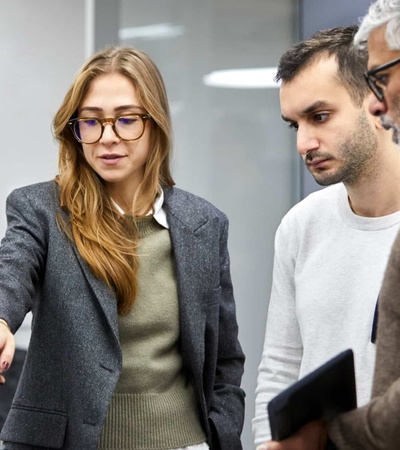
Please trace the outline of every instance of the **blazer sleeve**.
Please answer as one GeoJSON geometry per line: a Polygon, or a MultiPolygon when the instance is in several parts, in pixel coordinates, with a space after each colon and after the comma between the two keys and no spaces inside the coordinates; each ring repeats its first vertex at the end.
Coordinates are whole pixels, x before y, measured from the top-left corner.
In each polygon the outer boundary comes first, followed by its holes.
{"type": "Polygon", "coordinates": [[[220,241],[220,287],[218,351],[214,385],[209,416],[209,422],[212,434],[212,450],[242,450],[240,435],[242,431],[244,419],[244,392],[240,387],[241,380],[244,368],[244,355],[238,340],[238,330],[230,271],[230,260],[227,246],[228,226],[228,220],[226,216],[221,222],[222,226],[220,241]]]}
{"type": "Polygon", "coordinates": [[[393,246],[391,254],[386,271],[379,299],[379,315],[377,345],[377,353],[373,385],[372,400],[366,405],[350,412],[339,416],[331,422],[329,432],[333,441],[342,450],[395,450],[399,449],[400,435],[399,417],[400,403],[400,360],[399,356],[400,340],[400,304],[399,300],[400,286],[400,233],[393,246]]]}
{"type": "Polygon", "coordinates": [[[20,188],[12,192],[7,199],[6,205],[7,225],[7,230],[0,247],[0,315],[9,323],[11,330],[15,333],[23,321],[26,314],[31,310],[36,290],[40,284],[42,269],[45,263],[46,255],[46,227],[43,220],[33,206],[30,200],[20,188]]]}

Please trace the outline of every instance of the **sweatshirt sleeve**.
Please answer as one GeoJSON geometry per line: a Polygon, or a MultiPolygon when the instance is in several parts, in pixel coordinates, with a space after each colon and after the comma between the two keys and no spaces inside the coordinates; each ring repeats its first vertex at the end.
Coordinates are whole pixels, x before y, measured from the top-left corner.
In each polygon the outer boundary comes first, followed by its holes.
{"type": "Polygon", "coordinates": [[[256,446],[267,441],[271,438],[267,408],[269,401],[276,395],[298,379],[303,350],[301,335],[296,315],[296,307],[294,278],[296,246],[294,235],[289,224],[284,219],[278,229],[275,238],[275,250],[272,287],[267,319],[265,338],[261,362],[259,366],[256,393],[255,418],[252,423],[256,446]]]}

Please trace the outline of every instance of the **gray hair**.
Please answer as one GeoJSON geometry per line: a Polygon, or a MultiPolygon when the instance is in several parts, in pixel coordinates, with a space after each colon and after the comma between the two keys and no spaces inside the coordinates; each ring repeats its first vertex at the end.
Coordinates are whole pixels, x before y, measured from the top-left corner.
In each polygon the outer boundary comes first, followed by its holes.
{"type": "Polygon", "coordinates": [[[358,31],[356,34],[354,39],[355,45],[362,47],[366,47],[368,38],[372,31],[382,26],[386,25],[385,35],[388,47],[393,50],[400,50],[400,0],[376,0],[369,8],[367,15],[363,18],[358,31]]]}

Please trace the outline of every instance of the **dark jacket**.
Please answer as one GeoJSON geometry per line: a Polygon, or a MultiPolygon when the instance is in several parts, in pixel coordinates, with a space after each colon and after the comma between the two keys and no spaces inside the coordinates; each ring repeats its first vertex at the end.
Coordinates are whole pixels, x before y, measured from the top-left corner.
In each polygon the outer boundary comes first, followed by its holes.
{"type": "MultiPolygon", "coordinates": [[[[7,200],[8,228],[0,249],[0,316],[7,320],[14,333],[30,309],[33,313],[31,342],[13,404],[0,436],[2,440],[23,445],[10,444],[10,449],[35,449],[39,447],[70,450],[96,450],[110,400],[122,369],[122,357],[118,336],[118,320],[115,296],[102,281],[95,278],[75,247],[60,229],[56,221],[56,213],[65,214],[59,207],[58,189],[54,181],[21,188],[12,192],[7,200]]],[[[177,274],[181,329],[181,346],[184,365],[195,390],[201,417],[211,450],[241,450],[240,436],[244,418],[244,393],[239,387],[243,371],[244,357],[237,339],[237,326],[227,250],[227,217],[205,200],[175,188],[167,188],[165,192],[165,208],[168,218],[177,274]]]]}

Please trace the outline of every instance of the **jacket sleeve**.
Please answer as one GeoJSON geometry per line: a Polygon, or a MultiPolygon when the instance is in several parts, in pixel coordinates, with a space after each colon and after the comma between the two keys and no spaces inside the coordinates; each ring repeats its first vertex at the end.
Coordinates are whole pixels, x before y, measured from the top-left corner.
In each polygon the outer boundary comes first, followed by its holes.
{"type": "Polygon", "coordinates": [[[46,240],[45,233],[46,227],[28,197],[20,190],[15,190],[9,196],[6,203],[7,225],[7,230],[0,247],[0,316],[6,319],[10,326],[11,330],[15,333],[23,321],[26,314],[31,310],[36,291],[39,287],[41,278],[42,269],[45,263],[46,256],[46,240]]]}
{"type": "Polygon", "coordinates": [[[271,439],[271,435],[267,410],[267,405],[272,398],[298,379],[303,352],[303,348],[299,325],[296,314],[294,275],[295,265],[293,234],[289,228],[287,222],[283,221],[277,231],[275,238],[275,251],[271,294],[268,312],[264,345],[258,373],[256,392],[255,416],[252,423],[254,437],[256,446],[266,442],[271,439]]]}
{"type": "Polygon", "coordinates": [[[400,436],[400,423],[399,419],[400,403],[400,360],[399,356],[400,342],[400,235],[398,235],[393,247],[386,271],[379,299],[379,313],[376,362],[372,396],[372,401],[365,406],[339,416],[331,422],[329,432],[333,440],[340,450],[395,450],[399,448],[400,436]]]}
{"type": "Polygon", "coordinates": [[[240,438],[244,420],[244,393],[240,386],[244,368],[244,356],[238,340],[238,330],[230,271],[230,261],[227,247],[228,219],[222,220],[222,230],[220,240],[220,290],[218,340],[218,351],[215,375],[215,379],[210,406],[209,423],[212,435],[212,450],[242,450],[240,438]]]}

